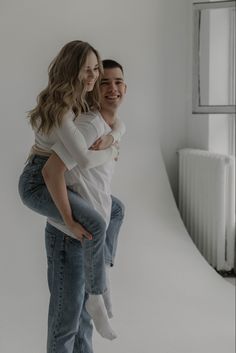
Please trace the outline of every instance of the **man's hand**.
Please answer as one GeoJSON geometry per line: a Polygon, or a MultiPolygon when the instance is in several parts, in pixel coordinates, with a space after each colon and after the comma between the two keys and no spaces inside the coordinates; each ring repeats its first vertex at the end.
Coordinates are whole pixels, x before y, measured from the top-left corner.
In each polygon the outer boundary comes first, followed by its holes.
{"type": "Polygon", "coordinates": [[[108,148],[113,144],[114,140],[113,136],[109,134],[107,135],[105,135],[96,140],[92,146],[89,148],[92,150],[103,150],[108,148]]]}

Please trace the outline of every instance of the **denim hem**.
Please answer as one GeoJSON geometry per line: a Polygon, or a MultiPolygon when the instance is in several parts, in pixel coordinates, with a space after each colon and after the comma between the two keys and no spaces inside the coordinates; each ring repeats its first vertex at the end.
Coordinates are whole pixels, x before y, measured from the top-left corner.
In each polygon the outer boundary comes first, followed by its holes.
{"type": "Polygon", "coordinates": [[[106,257],[105,260],[105,264],[110,266],[111,267],[115,266],[114,265],[114,258],[106,257]]]}
{"type": "Polygon", "coordinates": [[[106,287],[101,291],[100,289],[96,289],[90,290],[90,289],[88,290],[85,286],[85,291],[87,294],[96,295],[101,295],[105,293],[107,291],[107,287],[106,287]]]}

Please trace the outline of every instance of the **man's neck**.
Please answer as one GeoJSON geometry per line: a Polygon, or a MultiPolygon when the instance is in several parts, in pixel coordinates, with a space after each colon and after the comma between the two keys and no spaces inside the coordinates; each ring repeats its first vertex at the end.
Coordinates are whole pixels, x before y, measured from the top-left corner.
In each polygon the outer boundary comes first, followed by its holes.
{"type": "Polygon", "coordinates": [[[103,118],[109,126],[112,126],[114,123],[116,119],[117,114],[117,110],[109,110],[101,109],[100,112],[103,118]]]}

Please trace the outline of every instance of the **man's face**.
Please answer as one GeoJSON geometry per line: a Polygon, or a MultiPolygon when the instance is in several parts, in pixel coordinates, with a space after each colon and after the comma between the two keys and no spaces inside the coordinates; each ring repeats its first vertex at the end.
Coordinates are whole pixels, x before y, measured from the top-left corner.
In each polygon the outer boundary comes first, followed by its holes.
{"type": "Polygon", "coordinates": [[[124,83],[124,79],[123,74],[120,68],[110,68],[108,69],[104,69],[104,74],[101,79],[100,87],[101,97],[101,105],[102,109],[114,109],[118,108],[121,103],[126,92],[126,84],[124,83]]]}

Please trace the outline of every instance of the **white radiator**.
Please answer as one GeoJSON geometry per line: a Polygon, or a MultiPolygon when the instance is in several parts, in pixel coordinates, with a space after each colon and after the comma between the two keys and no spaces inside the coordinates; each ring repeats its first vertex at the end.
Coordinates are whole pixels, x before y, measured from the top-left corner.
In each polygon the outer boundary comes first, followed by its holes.
{"type": "Polygon", "coordinates": [[[183,149],[179,151],[179,208],[182,218],[189,233],[194,242],[202,254],[213,267],[220,271],[229,271],[234,268],[235,248],[235,158],[231,156],[217,154],[206,151],[193,149],[183,149]]]}

